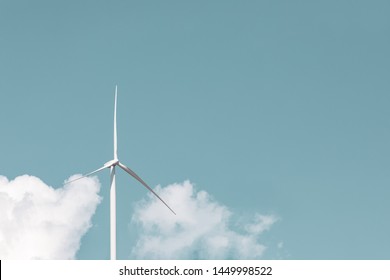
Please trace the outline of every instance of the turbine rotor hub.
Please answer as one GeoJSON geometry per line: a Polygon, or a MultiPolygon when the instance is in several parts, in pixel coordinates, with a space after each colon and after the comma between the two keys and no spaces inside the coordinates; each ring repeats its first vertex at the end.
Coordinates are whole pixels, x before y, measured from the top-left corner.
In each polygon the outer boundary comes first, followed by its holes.
{"type": "Polygon", "coordinates": [[[118,165],[119,161],[118,159],[115,159],[111,160],[105,163],[104,166],[108,168],[109,167],[113,166],[118,165]]]}

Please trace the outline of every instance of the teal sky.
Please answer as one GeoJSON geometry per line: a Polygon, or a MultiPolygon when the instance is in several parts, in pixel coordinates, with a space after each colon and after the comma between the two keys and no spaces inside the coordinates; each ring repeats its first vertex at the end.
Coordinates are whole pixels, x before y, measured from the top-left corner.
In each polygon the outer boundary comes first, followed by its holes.
{"type": "MultiPolygon", "coordinates": [[[[0,0],[0,174],[12,179],[24,173],[37,176],[50,185],[59,187],[70,175],[94,170],[112,158],[112,123],[114,86],[118,84],[118,127],[119,157],[153,186],[189,180],[242,217],[255,212],[277,215],[281,219],[262,237],[267,249],[264,259],[390,259],[390,202],[390,78],[390,1],[145,1],[22,1],[0,0]],[[284,248],[276,248],[281,241],[284,248]]],[[[118,258],[127,258],[137,234],[129,225],[134,203],[146,196],[145,189],[120,171],[118,178],[118,258]]],[[[77,256],[82,259],[103,259],[109,257],[108,212],[108,171],[99,175],[103,199],[93,219],[94,225],[84,238],[77,256]]]]}

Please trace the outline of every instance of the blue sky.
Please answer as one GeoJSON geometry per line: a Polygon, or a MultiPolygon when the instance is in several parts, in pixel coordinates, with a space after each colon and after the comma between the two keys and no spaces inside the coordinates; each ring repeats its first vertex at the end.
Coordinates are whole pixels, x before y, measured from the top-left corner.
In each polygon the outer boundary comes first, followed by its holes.
{"type": "MultiPolygon", "coordinates": [[[[385,1],[102,1],[4,1],[0,2],[0,140],[0,174],[11,180],[23,174],[34,175],[57,189],[70,175],[92,171],[112,158],[112,134],[113,90],[118,83],[118,135],[120,159],[138,173],[152,186],[165,186],[190,180],[198,190],[205,190],[215,201],[229,208],[237,220],[247,219],[255,213],[278,216],[279,220],[259,238],[267,248],[262,258],[276,259],[389,259],[390,246],[389,203],[390,131],[389,94],[390,4],[385,1]]],[[[144,188],[121,172],[118,177],[118,257],[126,259],[140,234],[130,222],[137,202],[147,197],[144,188]]],[[[109,257],[108,218],[108,171],[99,175],[102,200],[92,220],[93,226],[83,238],[77,257],[83,259],[103,259],[109,257]]],[[[239,227],[232,222],[231,228],[239,232],[239,227]]]]}

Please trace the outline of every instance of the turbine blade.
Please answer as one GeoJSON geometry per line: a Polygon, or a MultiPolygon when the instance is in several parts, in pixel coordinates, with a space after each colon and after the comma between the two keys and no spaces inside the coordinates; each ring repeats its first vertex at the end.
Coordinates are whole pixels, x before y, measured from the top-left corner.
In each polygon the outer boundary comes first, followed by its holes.
{"type": "Polygon", "coordinates": [[[136,173],[126,166],[120,162],[118,164],[122,169],[133,177],[137,180],[145,187],[157,197],[160,201],[164,203],[167,208],[174,214],[176,215],[176,214],[168,205],[163,199],[154,192],[152,188],[147,185],[136,173]]]}
{"type": "Polygon", "coordinates": [[[114,110],[114,142],[114,159],[117,159],[117,127],[116,115],[117,107],[117,87],[116,85],[115,92],[114,110]]]}
{"type": "Polygon", "coordinates": [[[80,177],[72,180],[65,183],[64,185],[71,183],[78,180],[89,176],[102,170],[108,167],[106,166],[104,166],[100,168],[87,174],[80,177]]]}

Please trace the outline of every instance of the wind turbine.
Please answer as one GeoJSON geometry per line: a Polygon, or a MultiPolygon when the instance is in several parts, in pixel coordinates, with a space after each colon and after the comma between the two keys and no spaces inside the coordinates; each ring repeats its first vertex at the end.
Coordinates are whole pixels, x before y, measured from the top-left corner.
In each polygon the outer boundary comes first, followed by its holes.
{"type": "Polygon", "coordinates": [[[111,260],[116,260],[116,187],[115,168],[118,166],[141,183],[141,184],[156,196],[161,202],[165,204],[173,214],[177,215],[168,205],[163,199],[154,192],[152,188],[147,185],[137,174],[125,165],[119,161],[117,154],[117,126],[116,122],[117,100],[117,85],[115,89],[114,114],[114,134],[113,138],[114,146],[114,158],[106,163],[98,169],[80,177],[76,179],[66,182],[66,185],[70,183],[98,172],[106,168],[110,168],[110,256],[111,260]]]}

